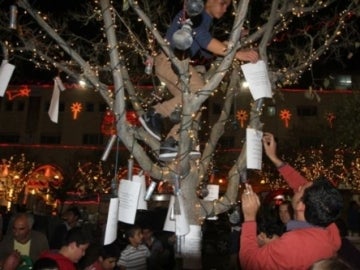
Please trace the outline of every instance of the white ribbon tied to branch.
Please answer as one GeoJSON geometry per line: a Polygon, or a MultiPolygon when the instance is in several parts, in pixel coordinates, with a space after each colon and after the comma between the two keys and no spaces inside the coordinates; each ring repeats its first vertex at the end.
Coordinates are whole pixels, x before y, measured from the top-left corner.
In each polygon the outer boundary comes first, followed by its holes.
{"type": "Polygon", "coordinates": [[[0,95],[1,97],[4,96],[6,90],[13,73],[15,66],[9,63],[8,62],[7,60],[3,60],[1,65],[0,68],[0,95]]]}
{"type": "Polygon", "coordinates": [[[59,104],[60,92],[65,90],[65,87],[62,82],[59,76],[58,76],[54,78],[54,86],[51,101],[48,112],[50,118],[52,122],[57,123],[58,123],[59,104]]]}

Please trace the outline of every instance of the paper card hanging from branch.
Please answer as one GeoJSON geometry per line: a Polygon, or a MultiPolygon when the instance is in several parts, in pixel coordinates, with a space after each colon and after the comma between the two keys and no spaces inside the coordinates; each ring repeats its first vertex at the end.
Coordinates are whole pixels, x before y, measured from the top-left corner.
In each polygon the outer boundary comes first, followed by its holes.
{"type": "Polygon", "coordinates": [[[110,244],[111,243],[116,240],[117,236],[118,218],[119,202],[118,198],[111,198],[109,205],[108,215],[107,220],[105,232],[104,241],[104,245],[110,244]]]}
{"type": "Polygon", "coordinates": [[[262,98],[272,98],[271,84],[269,78],[267,69],[264,61],[260,60],[255,63],[248,63],[241,66],[244,76],[246,80],[249,85],[249,89],[251,93],[254,100],[262,98]]]}
{"type": "Polygon", "coordinates": [[[132,180],[135,182],[140,183],[140,185],[141,185],[139,194],[138,201],[137,209],[140,210],[147,210],[147,202],[145,199],[146,188],[145,177],[144,175],[134,175],[132,180]]]}
{"type": "Polygon", "coordinates": [[[247,128],[246,133],[246,154],[247,168],[250,169],[256,169],[261,170],[262,162],[262,140],[263,132],[261,131],[250,128],[247,128]]]}
{"type": "Polygon", "coordinates": [[[175,234],[178,236],[184,235],[188,234],[190,230],[189,223],[187,215],[185,208],[184,197],[180,194],[175,197],[174,209],[175,213],[175,234]]]}
{"type": "Polygon", "coordinates": [[[60,78],[58,76],[54,78],[54,86],[51,100],[49,108],[48,113],[49,116],[51,121],[55,123],[59,123],[58,122],[59,104],[60,92],[65,90],[65,88],[60,78]]]}
{"type": "Polygon", "coordinates": [[[183,268],[186,269],[201,269],[201,245],[202,235],[201,226],[197,225],[190,225],[189,232],[184,238],[183,245],[181,252],[183,257],[183,268]]]}
{"type": "Polygon", "coordinates": [[[175,223],[174,208],[175,196],[173,195],[171,195],[170,200],[166,217],[165,222],[163,228],[164,231],[175,232],[175,223]]]}
{"type": "Polygon", "coordinates": [[[135,220],[138,203],[138,199],[140,194],[141,183],[136,182],[123,179],[120,182],[118,194],[119,201],[119,205],[118,220],[129,224],[134,224],[135,220]]]}
{"type": "MultiPolygon", "coordinates": [[[[208,195],[203,199],[206,201],[213,201],[219,199],[219,193],[220,187],[219,185],[209,184],[208,183],[207,188],[209,192],[208,195]]],[[[219,218],[215,215],[213,216],[207,217],[208,220],[216,220],[219,218]]]]}
{"type": "Polygon", "coordinates": [[[0,68],[0,95],[1,97],[4,96],[6,90],[9,83],[11,77],[15,68],[15,66],[9,63],[8,62],[7,60],[3,60],[1,65],[0,68]]]}

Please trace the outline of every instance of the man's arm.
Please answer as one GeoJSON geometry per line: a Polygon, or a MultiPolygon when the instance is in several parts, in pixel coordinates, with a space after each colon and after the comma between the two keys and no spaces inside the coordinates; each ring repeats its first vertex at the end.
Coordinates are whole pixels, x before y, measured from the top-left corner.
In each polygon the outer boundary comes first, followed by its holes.
{"type": "Polygon", "coordinates": [[[268,157],[277,168],[282,176],[283,176],[285,180],[294,191],[297,191],[300,186],[302,186],[308,182],[307,179],[302,176],[299,172],[279,158],[276,152],[277,144],[273,135],[274,134],[268,133],[264,133],[263,140],[263,144],[265,152],[268,157]]]}
{"type": "MultiPolygon", "coordinates": [[[[225,56],[227,51],[227,48],[226,44],[214,38],[213,37],[207,47],[207,50],[214,54],[218,56],[225,56]]],[[[236,52],[235,57],[238,60],[242,61],[246,61],[254,63],[258,61],[259,57],[257,51],[253,50],[240,50],[236,52]]]]}

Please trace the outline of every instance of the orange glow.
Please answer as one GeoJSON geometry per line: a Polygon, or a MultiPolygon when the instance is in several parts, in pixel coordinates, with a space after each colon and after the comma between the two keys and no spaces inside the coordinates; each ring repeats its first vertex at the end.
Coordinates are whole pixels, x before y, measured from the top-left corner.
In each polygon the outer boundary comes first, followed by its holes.
{"type": "Polygon", "coordinates": [[[17,97],[29,97],[31,92],[31,89],[26,85],[22,85],[21,84],[20,89],[16,90],[10,90],[6,91],[6,93],[8,97],[9,100],[12,100],[16,98],[17,97]]]}
{"type": "Polygon", "coordinates": [[[291,115],[292,116],[289,110],[285,109],[284,109],[280,111],[280,117],[282,121],[283,119],[286,128],[288,128],[290,119],[291,119],[291,115]]]}
{"type": "Polygon", "coordinates": [[[244,126],[244,122],[248,119],[248,115],[246,111],[244,110],[239,110],[236,115],[237,119],[240,121],[241,127],[242,129],[244,126]]]}
{"type": "Polygon", "coordinates": [[[77,102],[73,103],[71,107],[71,111],[73,112],[73,119],[76,120],[78,115],[82,110],[82,106],[81,103],[77,102]]]}

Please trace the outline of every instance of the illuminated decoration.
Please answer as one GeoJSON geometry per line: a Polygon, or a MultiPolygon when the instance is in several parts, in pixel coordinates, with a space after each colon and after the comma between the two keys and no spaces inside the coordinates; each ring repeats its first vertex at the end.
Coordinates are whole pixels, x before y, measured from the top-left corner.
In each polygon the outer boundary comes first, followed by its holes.
{"type": "Polygon", "coordinates": [[[35,195],[42,198],[47,205],[51,204],[55,206],[57,205],[56,198],[54,198],[53,193],[54,189],[59,189],[63,182],[64,177],[62,172],[56,167],[52,165],[48,164],[46,165],[42,165],[34,169],[33,171],[27,178],[23,203],[28,204],[30,208],[33,200],[29,199],[29,195],[35,195]]]}
{"type": "Polygon", "coordinates": [[[31,174],[34,168],[34,164],[26,160],[25,154],[21,154],[19,158],[15,156],[10,156],[9,160],[3,159],[0,165],[0,199],[7,201],[7,208],[10,209],[12,203],[18,203],[22,198],[23,192],[26,185],[26,181],[27,177],[31,174]]]}
{"type": "Polygon", "coordinates": [[[111,192],[111,181],[113,177],[114,173],[114,167],[111,165],[106,167],[101,161],[95,164],[91,162],[88,162],[84,164],[78,164],[78,168],[73,178],[74,188],[73,186],[73,191],[81,197],[85,198],[94,194],[107,194],[111,192]]]}
{"type": "Polygon", "coordinates": [[[336,118],[335,114],[331,112],[330,112],[326,114],[326,118],[329,124],[329,127],[332,128],[333,128],[333,123],[336,118]]]}
{"type": "Polygon", "coordinates": [[[237,110],[236,117],[240,122],[241,128],[244,128],[244,123],[247,119],[248,121],[248,113],[244,110],[239,110],[238,112],[237,110]]]}
{"type": "Polygon", "coordinates": [[[8,100],[13,100],[18,97],[29,97],[31,92],[31,89],[26,85],[21,85],[19,89],[15,90],[10,90],[6,91],[7,97],[8,95],[8,100]]]}
{"type": "MultiPolygon", "coordinates": [[[[283,158],[304,176],[308,181],[313,181],[322,176],[323,176],[340,189],[347,189],[355,191],[360,191],[360,151],[351,149],[346,147],[334,149],[328,149],[323,146],[319,148],[304,149],[303,151],[296,151],[294,156],[290,154],[283,158]]],[[[272,164],[264,163],[263,165],[263,169],[256,178],[264,179],[266,184],[273,190],[284,188],[287,190],[288,186],[284,180],[279,174],[272,164]]]]}
{"type": "Polygon", "coordinates": [[[108,110],[106,111],[101,124],[101,132],[102,134],[111,136],[112,135],[116,135],[117,131],[116,130],[116,119],[115,115],[112,110],[108,110]]]}
{"type": "Polygon", "coordinates": [[[140,122],[137,115],[135,111],[127,111],[126,114],[126,119],[128,123],[134,126],[139,126],[140,124],[140,122]]]}
{"type": "Polygon", "coordinates": [[[35,189],[41,191],[41,190],[49,188],[50,186],[54,188],[58,188],[61,186],[63,179],[63,175],[61,171],[59,169],[52,165],[42,165],[34,170],[29,176],[27,180],[27,188],[31,189],[35,189]]]}
{"type": "Polygon", "coordinates": [[[76,102],[71,105],[71,110],[73,113],[73,119],[76,120],[78,115],[82,110],[82,104],[78,102],[76,102]]]}
{"type": "Polygon", "coordinates": [[[288,128],[290,119],[291,119],[291,115],[292,116],[289,110],[285,109],[284,109],[280,111],[280,117],[282,121],[283,119],[286,128],[288,128]]]}

